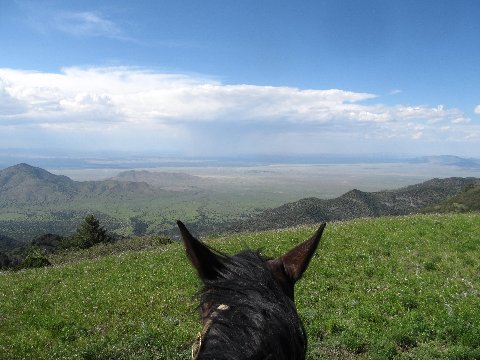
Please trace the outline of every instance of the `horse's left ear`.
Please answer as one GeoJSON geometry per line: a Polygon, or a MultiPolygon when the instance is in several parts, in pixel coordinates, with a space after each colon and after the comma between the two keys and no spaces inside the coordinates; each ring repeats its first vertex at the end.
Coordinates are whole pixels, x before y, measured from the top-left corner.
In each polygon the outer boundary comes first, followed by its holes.
{"type": "Polygon", "coordinates": [[[267,262],[274,275],[286,293],[293,298],[293,287],[296,281],[300,279],[307,267],[317,248],[324,230],[326,223],[322,223],[319,228],[312,237],[289,251],[283,255],[267,262]]]}
{"type": "Polygon", "coordinates": [[[199,277],[203,280],[214,280],[218,275],[219,270],[223,267],[220,257],[216,254],[208,247],[195,238],[181,221],[177,221],[185,247],[188,258],[193,266],[197,270],[199,277]]]}

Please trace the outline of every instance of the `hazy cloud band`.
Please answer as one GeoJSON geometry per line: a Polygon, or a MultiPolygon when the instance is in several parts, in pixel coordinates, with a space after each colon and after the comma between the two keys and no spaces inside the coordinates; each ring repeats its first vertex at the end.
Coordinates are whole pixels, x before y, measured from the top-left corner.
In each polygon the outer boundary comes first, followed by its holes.
{"type": "Polygon", "coordinates": [[[378,95],[335,89],[307,89],[239,84],[235,86],[199,76],[164,73],[145,69],[122,67],[96,68],[81,68],[73,67],[63,69],[60,73],[52,73],[7,69],[0,69],[0,128],[21,129],[38,127],[47,131],[104,132],[113,131],[127,138],[130,131],[140,134],[156,132],[161,136],[167,132],[186,138],[196,135],[201,136],[203,126],[211,131],[212,127],[225,130],[229,126],[244,126],[249,129],[245,137],[258,138],[254,125],[259,128],[258,132],[280,134],[277,138],[284,138],[291,134],[319,132],[359,138],[395,138],[471,141],[480,139],[480,131],[461,110],[442,106],[405,105],[401,104],[390,106],[381,103],[378,95]]]}

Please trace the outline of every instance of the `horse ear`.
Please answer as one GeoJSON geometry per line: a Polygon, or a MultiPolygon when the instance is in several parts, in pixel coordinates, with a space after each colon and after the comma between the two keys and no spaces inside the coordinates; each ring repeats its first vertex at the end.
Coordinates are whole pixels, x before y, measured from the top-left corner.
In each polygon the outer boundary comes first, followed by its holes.
{"type": "Polygon", "coordinates": [[[191,234],[186,227],[181,221],[177,221],[185,247],[187,256],[189,260],[198,273],[199,277],[203,280],[213,280],[218,276],[218,272],[222,266],[219,256],[212,252],[209,248],[194,237],[191,234]]]}
{"type": "Polygon", "coordinates": [[[312,237],[281,256],[268,262],[270,268],[286,293],[293,298],[293,284],[301,278],[316,250],[324,230],[326,223],[322,223],[319,228],[312,237]]]}

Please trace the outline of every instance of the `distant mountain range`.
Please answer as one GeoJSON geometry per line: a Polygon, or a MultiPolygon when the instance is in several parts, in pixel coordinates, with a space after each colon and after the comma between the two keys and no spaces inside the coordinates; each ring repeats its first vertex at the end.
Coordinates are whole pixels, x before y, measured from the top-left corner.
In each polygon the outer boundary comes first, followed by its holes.
{"type": "Polygon", "coordinates": [[[55,175],[43,169],[22,163],[0,171],[0,205],[39,204],[51,204],[88,198],[119,197],[126,194],[154,194],[161,193],[161,189],[171,190],[182,189],[189,186],[193,186],[203,179],[199,177],[183,173],[171,172],[125,171],[110,179],[99,181],[75,181],[63,175],[55,175]]]}
{"type": "Polygon", "coordinates": [[[316,224],[326,221],[349,220],[358,218],[403,215],[417,213],[423,209],[440,203],[464,191],[467,186],[479,181],[479,179],[454,177],[445,179],[434,179],[418,184],[395,190],[372,192],[365,192],[354,189],[337,198],[324,200],[316,198],[307,198],[253,214],[241,220],[230,225],[229,231],[253,231],[283,228],[306,224],[316,224]]]}
{"type": "Polygon", "coordinates": [[[66,154],[62,151],[41,152],[37,149],[34,155],[31,151],[16,149],[0,149],[0,168],[2,168],[23,162],[33,163],[43,168],[107,169],[123,169],[128,170],[134,168],[160,168],[165,166],[172,167],[239,166],[245,166],[277,164],[371,164],[394,163],[434,163],[449,166],[469,166],[473,163],[476,169],[480,167],[480,158],[466,158],[448,155],[415,157],[407,157],[403,155],[383,154],[290,154],[268,155],[256,154],[232,157],[224,156],[208,157],[154,156],[148,154],[129,156],[122,153],[114,153],[98,155],[74,153],[66,154]]]}
{"type": "Polygon", "coordinates": [[[189,204],[191,193],[202,196],[201,190],[195,189],[194,184],[202,179],[195,176],[182,173],[136,171],[125,171],[110,179],[99,181],[75,181],[66,176],[53,174],[41,168],[22,163],[0,170],[0,236],[0,249],[2,244],[13,244],[13,240],[24,242],[49,232],[64,235],[71,234],[82,220],[89,214],[94,213],[106,228],[118,234],[142,234],[148,230],[150,234],[160,233],[176,220],[175,211],[189,204]],[[170,211],[168,219],[164,214],[170,211]],[[144,219],[151,214],[150,219],[144,219]]]}
{"type": "Polygon", "coordinates": [[[153,193],[158,190],[144,182],[120,181],[114,180],[78,182],[62,175],[55,175],[43,169],[22,163],[0,171],[0,206],[26,204],[30,205],[35,204],[48,204],[62,202],[71,201],[77,198],[98,198],[104,196],[120,195],[126,193],[153,193]]]}
{"type": "Polygon", "coordinates": [[[175,172],[161,172],[155,171],[155,172],[143,170],[130,170],[121,172],[116,176],[111,178],[111,180],[125,182],[144,182],[154,186],[174,190],[178,188],[183,188],[187,186],[193,186],[203,179],[199,177],[185,173],[175,172]]]}
{"type": "Polygon", "coordinates": [[[417,164],[432,164],[446,166],[454,166],[467,169],[480,169],[480,159],[469,158],[465,158],[456,156],[448,155],[443,155],[439,156],[428,156],[413,158],[408,160],[408,163],[417,164]]]}
{"type": "MultiPolygon", "coordinates": [[[[333,199],[306,198],[274,208],[226,217],[222,212],[236,206],[235,201],[214,199],[215,209],[209,214],[204,205],[213,193],[194,187],[206,179],[184,173],[136,171],[125,171],[113,178],[102,181],[75,181],[65,176],[55,175],[43,169],[22,163],[0,171],[0,211],[3,216],[0,220],[0,246],[13,247],[16,241],[28,241],[40,235],[51,232],[66,235],[72,233],[86,215],[96,213],[105,227],[120,234],[140,234],[177,233],[174,223],[177,217],[189,217],[189,223],[198,234],[206,234],[240,231],[252,231],[281,228],[324,221],[347,220],[355,218],[409,214],[428,209],[457,197],[449,206],[455,209],[462,208],[462,202],[474,201],[478,187],[472,187],[479,179],[458,177],[432,180],[395,190],[372,192],[353,190],[333,199]],[[463,194],[466,188],[471,188],[471,196],[463,194]]],[[[454,162],[459,159],[448,157],[425,159],[417,161],[433,161],[454,162]]],[[[244,196],[240,193],[238,199],[242,202],[244,196]]],[[[465,204],[464,209],[476,208],[465,204]]]]}

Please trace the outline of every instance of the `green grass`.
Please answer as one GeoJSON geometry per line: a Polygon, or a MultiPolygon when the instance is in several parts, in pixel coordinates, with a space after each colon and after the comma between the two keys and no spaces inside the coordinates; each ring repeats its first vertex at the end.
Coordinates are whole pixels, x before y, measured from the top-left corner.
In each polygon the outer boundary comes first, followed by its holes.
{"type": "MultiPolygon", "coordinates": [[[[328,224],[322,244],[305,275],[296,288],[296,303],[309,337],[309,359],[480,359],[480,214],[459,214],[455,215],[429,215],[361,220],[328,224]]],[[[201,327],[195,294],[200,284],[186,258],[181,244],[171,244],[153,250],[131,251],[90,260],[56,259],[61,265],[12,273],[0,273],[0,359],[47,359],[56,358],[79,359],[190,359],[190,346],[201,327]]],[[[309,237],[315,228],[302,227],[289,230],[237,235],[210,241],[211,246],[233,254],[245,247],[260,248],[266,256],[276,256],[309,237]]]]}

